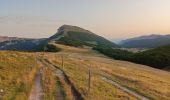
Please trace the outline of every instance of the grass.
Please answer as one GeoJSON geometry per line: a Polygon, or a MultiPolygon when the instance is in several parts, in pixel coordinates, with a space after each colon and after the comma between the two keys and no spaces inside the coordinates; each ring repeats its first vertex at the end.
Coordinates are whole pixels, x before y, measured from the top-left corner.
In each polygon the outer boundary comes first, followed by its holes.
{"type": "MultiPolygon", "coordinates": [[[[80,93],[85,100],[89,100],[90,97],[93,100],[137,100],[134,97],[126,93],[114,86],[100,79],[99,75],[101,74],[115,81],[125,87],[149,98],[155,100],[170,100],[170,73],[168,72],[156,69],[146,66],[132,63],[123,61],[114,60],[107,57],[99,53],[88,48],[87,49],[68,47],[70,46],[56,45],[62,47],[63,51],[56,53],[42,53],[41,57],[46,59],[56,66],[60,67],[66,74],[71,82],[80,93]],[[92,73],[91,82],[91,88],[89,93],[88,89],[88,77],[89,67],[92,73]],[[64,59],[64,65],[62,68],[62,56],[64,59]]],[[[0,99],[5,100],[27,100],[30,92],[35,75],[41,65],[37,63],[36,59],[36,55],[34,53],[2,51],[0,53],[0,90],[3,90],[3,93],[0,93],[0,99]]],[[[66,100],[72,100],[73,96],[70,86],[66,83],[64,79],[56,75],[56,73],[48,66],[42,68],[42,84],[44,92],[44,100],[52,100],[56,99],[56,91],[59,86],[66,100]]]]}
{"type": "Polygon", "coordinates": [[[31,90],[32,82],[36,73],[37,67],[37,63],[33,56],[31,54],[27,53],[12,52],[6,51],[1,51],[0,54],[0,89],[3,90],[3,93],[0,93],[0,99],[5,100],[26,100],[28,97],[30,90],[31,90]]]}
{"type": "Polygon", "coordinates": [[[146,66],[132,63],[128,62],[109,59],[109,58],[97,53],[98,52],[87,50],[87,48],[85,53],[80,49],[77,53],[70,51],[65,47],[63,46],[64,49],[67,49],[59,53],[55,54],[50,54],[46,55],[47,58],[56,65],[61,67],[64,70],[76,87],[80,92],[83,96],[83,97],[87,99],[88,95],[87,90],[88,90],[87,86],[88,82],[88,68],[91,64],[91,69],[93,70],[94,76],[93,74],[92,85],[92,90],[94,94],[95,95],[91,94],[94,100],[98,99],[96,98],[103,99],[107,99],[118,97],[117,99],[121,99],[117,96],[110,95],[110,93],[116,95],[123,94],[123,97],[132,97],[118,89],[112,86],[113,87],[108,86],[111,85],[104,82],[102,84],[104,88],[100,89],[101,84],[97,85],[102,81],[96,77],[95,78],[95,74],[102,74],[109,78],[110,78],[116,81],[123,86],[124,86],[134,91],[151,99],[158,100],[169,100],[170,98],[170,73],[168,72],[156,69],[146,66]],[[66,66],[62,67],[61,66],[61,56],[66,56],[64,60],[65,64],[64,65],[66,66]],[[106,91],[108,92],[103,92],[106,91]],[[117,91],[119,92],[114,92],[117,91]]]}
{"type": "Polygon", "coordinates": [[[61,86],[62,90],[66,100],[72,100],[73,96],[72,94],[71,87],[67,84],[66,83],[64,80],[64,79],[58,77],[59,86],[61,86]]]}
{"type": "Polygon", "coordinates": [[[46,100],[55,100],[56,98],[56,92],[57,86],[56,88],[57,84],[56,86],[57,82],[56,75],[55,74],[52,70],[52,69],[49,68],[51,67],[43,67],[42,70],[42,85],[44,93],[44,95],[43,99],[46,100]]]}
{"type": "Polygon", "coordinates": [[[58,99],[57,96],[57,91],[61,92],[61,95],[63,95],[64,99],[68,100],[72,100],[73,96],[71,91],[71,87],[67,84],[63,78],[59,77],[55,71],[48,65],[47,65],[43,67],[42,68],[42,83],[44,94],[44,95],[43,99],[46,100],[54,100],[58,99]]]}
{"type": "Polygon", "coordinates": [[[113,78],[111,79],[115,80],[124,86],[125,86],[145,96],[146,96],[151,99],[158,100],[169,100],[170,98],[170,82],[169,78],[170,78],[169,72],[159,70],[151,68],[141,65],[134,64],[126,62],[122,62],[120,63],[113,63],[112,68],[109,64],[103,65],[103,69],[100,70],[105,71],[103,72],[107,73],[107,76],[113,78]],[[110,71],[107,71],[108,70],[110,71]]]}
{"type": "MultiPolygon", "coordinates": [[[[73,57],[67,57],[65,60],[64,67],[61,67],[61,59],[60,54],[55,56],[54,55],[56,54],[47,54],[49,55],[45,55],[46,57],[44,58],[48,58],[48,60],[57,66],[59,66],[67,75],[76,88],[82,95],[85,100],[89,99],[88,86],[88,65],[84,63],[87,63],[82,61],[77,59],[73,57]]],[[[117,88],[108,83],[107,83],[103,81],[94,74],[92,76],[92,80],[90,96],[92,100],[114,100],[112,99],[119,100],[129,100],[127,99],[135,100],[135,98],[123,92],[117,88]]]]}

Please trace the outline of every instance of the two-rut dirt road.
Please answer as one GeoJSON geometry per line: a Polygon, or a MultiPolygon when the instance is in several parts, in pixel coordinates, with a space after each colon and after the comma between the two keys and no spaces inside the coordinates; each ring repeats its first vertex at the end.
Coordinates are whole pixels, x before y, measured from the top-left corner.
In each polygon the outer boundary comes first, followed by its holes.
{"type": "Polygon", "coordinates": [[[67,76],[64,72],[64,71],[61,70],[61,69],[47,61],[48,60],[43,60],[42,63],[47,66],[53,69],[58,77],[64,79],[65,83],[69,86],[71,87],[72,97],[73,97],[72,100],[84,100],[81,95],[76,89],[72,82],[71,82],[67,76]]]}
{"type": "MultiPolygon", "coordinates": [[[[43,66],[44,67],[48,67],[52,68],[54,72],[55,72],[58,77],[64,79],[67,84],[71,87],[73,98],[73,100],[83,100],[83,98],[82,98],[80,93],[76,90],[74,86],[70,81],[63,71],[56,66],[45,60],[41,60],[40,62],[43,66]]],[[[42,100],[43,94],[43,92],[41,84],[41,74],[42,73],[38,72],[33,83],[33,85],[29,98],[29,100],[42,100]]],[[[116,82],[104,76],[100,75],[99,74],[100,79],[104,80],[105,82],[109,83],[130,95],[137,98],[137,99],[142,100],[149,100],[148,98],[137,93],[125,87],[124,87],[116,82]]],[[[59,86],[57,86],[56,91],[56,99],[59,100],[64,100],[65,98],[64,99],[64,94],[62,92],[62,88],[59,86]]]]}
{"type": "MultiPolygon", "coordinates": [[[[54,66],[52,66],[44,60],[41,60],[41,62],[43,66],[44,67],[48,67],[52,68],[55,73],[56,73],[57,77],[62,78],[64,79],[64,75],[63,75],[62,71],[58,70],[56,70],[52,67],[54,66]]],[[[62,91],[62,87],[58,84],[55,85],[57,85],[56,88],[56,99],[59,100],[65,100],[65,99],[64,95],[62,91]]],[[[58,81],[60,80],[55,80],[58,81]]]]}
{"type": "MultiPolygon", "coordinates": [[[[40,70],[36,75],[34,80],[30,95],[28,99],[29,100],[43,100],[43,93],[44,95],[42,88],[41,82],[41,78],[42,74],[41,76],[42,73],[40,73],[40,70]]],[[[63,94],[60,86],[57,86],[56,91],[56,99],[59,100],[65,100],[64,97],[64,95],[63,94]]],[[[38,62],[43,66],[41,67],[49,67],[49,65],[48,64],[41,61],[38,62]]],[[[59,74],[59,73],[58,71],[57,74],[58,75],[61,77],[63,75],[59,74]]]]}

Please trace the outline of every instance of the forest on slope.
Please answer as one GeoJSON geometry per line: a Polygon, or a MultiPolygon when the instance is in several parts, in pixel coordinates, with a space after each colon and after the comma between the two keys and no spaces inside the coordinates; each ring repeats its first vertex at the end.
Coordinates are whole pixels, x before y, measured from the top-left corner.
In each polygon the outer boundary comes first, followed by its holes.
{"type": "Polygon", "coordinates": [[[170,45],[166,45],[168,46],[164,46],[154,49],[152,49],[145,51],[137,53],[127,52],[129,51],[123,50],[110,48],[102,47],[97,47],[93,48],[93,49],[98,51],[106,55],[115,59],[122,60],[130,61],[133,62],[146,65],[157,68],[162,69],[167,68],[165,69],[169,69],[170,67],[170,45]]]}

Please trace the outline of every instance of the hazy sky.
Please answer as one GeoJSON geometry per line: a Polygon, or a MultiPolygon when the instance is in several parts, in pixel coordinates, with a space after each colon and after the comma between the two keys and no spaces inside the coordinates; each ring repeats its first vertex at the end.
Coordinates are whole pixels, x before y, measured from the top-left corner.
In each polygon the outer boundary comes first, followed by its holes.
{"type": "Polygon", "coordinates": [[[92,31],[93,32],[108,38],[110,39],[125,38],[137,36],[147,34],[170,34],[170,0],[0,0],[0,35],[10,36],[27,37],[33,37],[37,38],[42,37],[48,37],[54,34],[57,30],[60,25],[67,24],[76,25],[92,31]]]}

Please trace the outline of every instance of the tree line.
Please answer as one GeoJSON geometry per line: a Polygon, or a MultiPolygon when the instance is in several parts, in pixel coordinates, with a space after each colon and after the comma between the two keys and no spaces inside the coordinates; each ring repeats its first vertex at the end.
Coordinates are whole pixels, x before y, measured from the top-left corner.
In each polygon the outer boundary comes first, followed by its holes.
{"type": "Polygon", "coordinates": [[[142,64],[157,68],[161,69],[166,68],[170,68],[170,45],[166,46],[165,46],[154,49],[149,50],[137,53],[133,53],[125,50],[116,49],[109,47],[100,47],[102,46],[94,47],[93,49],[98,51],[112,58],[119,60],[123,60],[132,62],[140,64],[142,64]]]}

